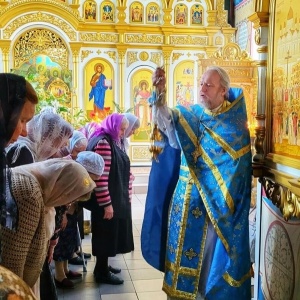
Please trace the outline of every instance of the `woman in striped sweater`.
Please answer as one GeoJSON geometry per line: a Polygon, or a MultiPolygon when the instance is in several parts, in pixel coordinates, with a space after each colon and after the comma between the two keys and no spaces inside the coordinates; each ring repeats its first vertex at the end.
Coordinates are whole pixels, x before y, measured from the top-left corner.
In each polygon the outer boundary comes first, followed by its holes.
{"type": "Polygon", "coordinates": [[[122,145],[121,140],[128,126],[128,121],[125,116],[117,113],[113,113],[104,119],[100,127],[89,142],[87,149],[95,152],[101,155],[104,159],[105,165],[103,174],[99,180],[95,181],[96,185],[94,192],[94,204],[91,210],[92,236],[92,252],[96,259],[94,274],[96,282],[112,284],[122,284],[123,280],[114,275],[122,271],[108,265],[108,257],[113,257],[118,254],[132,252],[134,248],[132,229],[131,206],[129,195],[130,161],[122,145]]]}

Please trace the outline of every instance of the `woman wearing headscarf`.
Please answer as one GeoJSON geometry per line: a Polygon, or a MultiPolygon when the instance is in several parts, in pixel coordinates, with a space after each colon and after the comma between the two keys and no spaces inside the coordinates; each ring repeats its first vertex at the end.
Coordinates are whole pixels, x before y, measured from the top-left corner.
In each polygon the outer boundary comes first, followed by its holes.
{"type": "MultiPolygon", "coordinates": [[[[129,140],[130,136],[134,134],[136,130],[140,127],[140,120],[134,115],[130,113],[124,113],[124,114],[128,121],[130,123],[125,131],[124,137],[122,138],[124,149],[128,156],[129,154],[129,140]]],[[[130,172],[129,188],[129,192],[130,202],[132,199],[132,188],[135,177],[131,171],[130,172]]]]}
{"type": "Polygon", "coordinates": [[[99,132],[101,127],[99,123],[95,122],[92,122],[88,123],[83,127],[78,130],[83,133],[88,140],[88,141],[92,139],[94,136],[98,135],[99,132]]]}
{"type": "Polygon", "coordinates": [[[99,154],[103,157],[105,164],[103,175],[101,176],[100,180],[96,180],[96,187],[92,197],[95,203],[91,210],[92,232],[92,252],[96,259],[96,263],[94,271],[95,280],[98,282],[118,285],[123,283],[123,280],[114,275],[122,271],[108,265],[108,257],[112,257],[120,253],[128,253],[134,249],[132,229],[131,208],[129,197],[129,193],[130,161],[121,144],[121,140],[128,126],[128,121],[125,116],[117,113],[113,113],[104,119],[98,134],[91,139],[86,150],[91,150],[99,154]]]}
{"type": "Polygon", "coordinates": [[[125,132],[123,139],[124,147],[127,154],[128,156],[129,150],[129,142],[128,140],[132,134],[134,134],[136,130],[140,127],[140,121],[134,114],[130,113],[124,113],[124,114],[127,119],[129,123],[129,124],[125,132]]]}
{"type": "MultiPolygon", "coordinates": [[[[16,142],[11,145],[6,149],[7,153],[7,158],[8,164],[12,167],[19,166],[45,160],[51,157],[62,147],[66,145],[73,132],[73,127],[54,111],[52,107],[47,107],[38,114],[34,116],[32,120],[28,122],[27,127],[28,135],[24,137],[22,136],[18,138],[16,142]]],[[[56,299],[56,292],[54,283],[50,271],[48,263],[45,261],[41,280],[43,281],[47,278],[47,292],[48,296],[52,292],[52,299],[56,299]],[[50,291],[48,286],[52,287],[50,291]]],[[[53,227],[55,215],[55,211],[53,207],[45,207],[45,214],[47,229],[47,237],[49,241],[53,234],[53,227]]],[[[34,288],[36,295],[39,295],[39,281],[34,288]]]]}
{"type": "MultiPolygon", "coordinates": [[[[69,289],[74,288],[74,284],[70,279],[77,279],[82,277],[81,273],[69,270],[68,261],[76,249],[78,244],[77,217],[76,211],[78,207],[73,205],[78,203],[73,203],[67,212],[67,226],[63,228],[59,232],[59,239],[58,243],[55,248],[53,258],[55,262],[55,282],[57,287],[61,288],[65,288],[69,289]]],[[[94,152],[90,151],[81,151],[78,155],[75,161],[82,165],[86,169],[90,176],[94,180],[98,180],[102,174],[104,169],[104,161],[102,157],[98,154],[94,152]]]]}
{"type": "MultiPolygon", "coordinates": [[[[68,145],[58,150],[58,152],[52,157],[62,157],[69,158],[75,160],[80,152],[85,151],[87,146],[88,141],[85,135],[81,132],[77,130],[74,130],[72,136],[69,140],[68,145]]],[[[83,211],[82,207],[78,207],[77,212],[77,216],[81,239],[85,238],[84,237],[83,220],[83,211]]],[[[75,251],[72,257],[69,261],[72,264],[79,265],[83,265],[83,259],[77,255],[77,251],[76,253],[75,251]]],[[[67,222],[67,217],[64,213],[62,222],[64,223],[64,227],[66,226],[67,222]]],[[[85,254],[85,258],[90,258],[92,254],[85,254]]]]}
{"type": "Polygon", "coordinates": [[[68,157],[74,159],[76,159],[79,152],[87,150],[86,149],[88,141],[86,137],[82,132],[78,130],[74,130],[72,136],[69,140],[69,144],[59,150],[55,155],[55,157],[68,157]]]}
{"type": "Polygon", "coordinates": [[[1,225],[11,228],[11,229],[16,227],[17,219],[17,208],[13,199],[8,194],[8,197],[4,196],[9,192],[8,184],[10,183],[10,173],[7,168],[6,161],[5,147],[17,140],[20,135],[25,136],[27,135],[26,124],[33,117],[35,110],[35,105],[39,102],[36,93],[31,85],[24,77],[13,74],[5,73],[0,73],[0,88],[1,92],[0,97],[0,165],[1,169],[0,188],[0,217],[1,225]]]}
{"type": "Polygon", "coordinates": [[[26,137],[19,137],[16,143],[12,144],[7,150],[7,157],[12,167],[45,160],[53,156],[58,150],[66,145],[73,132],[73,127],[59,115],[54,112],[52,108],[47,108],[38,114],[27,124],[28,136],[26,137]]]}
{"type": "MultiPolygon", "coordinates": [[[[85,151],[87,146],[88,141],[85,135],[81,132],[75,129],[72,136],[69,140],[68,145],[60,149],[53,157],[64,157],[69,158],[75,160],[79,152],[85,151]]],[[[77,207],[76,211],[76,215],[78,222],[81,240],[84,238],[84,230],[83,225],[84,221],[83,214],[83,207],[77,207]]],[[[78,248],[73,254],[73,255],[69,260],[69,264],[79,265],[83,265],[83,259],[78,254],[78,248]]],[[[67,225],[68,220],[65,212],[62,219],[64,229],[67,225]]],[[[84,258],[90,258],[92,254],[84,253],[84,258]]],[[[57,210],[61,210],[61,208],[57,208],[57,210]]]]}
{"type": "MultiPolygon", "coordinates": [[[[0,178],[0,227],[2,232],[2,227],[6,227],[12,230],[16,230],[18,215],[17,206],[14,197],[11,195],[9,185],[11,185],[11,174],[6,164],[6,160],[5,147],[16,140],[20,135],[27,136],[26,123],[33,117],[35,110],[35,105],[39,102],[35,91],[31,85],[24,77],[13,74],[5,73],[0,73],[0,88],[1,92],[0,97],[0,178]]],[[[34,295],[31,290],[23,280],[16,275],[12,273],[12,271],[0,266],[0,275],[2,279],[0,283],[1,296],[13,296],[20,297],[25,295],[29,298],[34,299],[34,295]]]]}
{"type": "Polygon", "coordinates": [[[45,208],[69,204],[75,201],[80,201],[87,200],[90,196],[95,184],[84,167],[74,161],[66,159],[51,159],[44,162],[40,162],[18,167],[12,169],[11,182],[12,180],[12,193],[16,201],[19,208],[19,220],[18,229],[14,231],[4,228],[2,230],[2,265],[11,270],[20,277],[31,287],[37,282],[45,259],[49,240],[46,236],[45,208]]]}

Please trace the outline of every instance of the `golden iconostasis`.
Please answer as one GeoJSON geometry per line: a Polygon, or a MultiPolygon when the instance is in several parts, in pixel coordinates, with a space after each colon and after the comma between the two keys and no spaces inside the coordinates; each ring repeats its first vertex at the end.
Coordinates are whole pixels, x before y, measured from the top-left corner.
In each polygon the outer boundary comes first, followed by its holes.
{"type": "MultiPolygon", "coordinates": [[[[108,114],[115,111],[123,112],[129,111],[137,115],[141,121],[141,127],[131,139],[131,158],[137,162],[149,164],[148,144],[151,127],[151,111],[147,103],[152,91],[152,74],[157,66],[164,66],[167,76],[168,101],[170,106],[178,104],[189,106],[197,101],[197,85],[205,60],[217,59],[220,66],[220,57],[214,57],[234,37],[235,31],[227,22],[224,1],[217,1],[215,8],[209,0],[198,2],[184,1],[180,3],[170,2],[132,1],[127,3],[112,1],[72,3],[57,1],[54,8],[52,0],[36,3],[35,9],[17,1],[13,3],[7,2],[5,9],[0,10],[2,22],[3,38],[0,42],[0,48],[9,47],[11,59],[6,59],[2,54],[3,68],[25,76],[33,85],[37,91],[40,99],[40,106],[50,104],[56,107],[77,127],[88,121],[100,121],[108,114]],[[211,26],[214,30],[208,30],[211,26]]],[[[253,109],[256,94],[249,88],[249,109],[253,109]]],[[[238,61],[244,60],[243,55],[224,59],[238,61]]],[[[240,79],[241,85],[246,77],[240,79]]],[[[253,112],[249,113],[251,119],[253,112]]]]}

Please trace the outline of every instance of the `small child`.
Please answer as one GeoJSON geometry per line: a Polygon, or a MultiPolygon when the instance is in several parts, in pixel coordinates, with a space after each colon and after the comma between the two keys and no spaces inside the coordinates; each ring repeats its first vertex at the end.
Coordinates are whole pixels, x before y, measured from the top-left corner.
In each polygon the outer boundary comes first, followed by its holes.
{"type": "MultiPolygon", "coordinates": [[[[68,221],[65,227],[63,229],[60,223],[55,225],[60,228],[59,235],[59,239],[57,244],[54,249],[53,258],[55,262],[55,283],[57,287],[61,288],[70,289],[74,288],[74,283],[69,279],[78,279],[82,278],[82,274],[78,272],[70,271],[68,265],[68,261],[72,256],[76,248],[78,243],[77,226],[77,218],[76,214],[77,208],[77,203],[73,203],[67,212],[67,217],[68,221]]],[[[83,151],[79,152],[75,161],[81,164],[88,172],[90,176],[93,180],[98,180],[101,176],[103,172],[104,168],[104,161],[102,157],[98,154],[94,152],[90,151],[83,151]]]]}

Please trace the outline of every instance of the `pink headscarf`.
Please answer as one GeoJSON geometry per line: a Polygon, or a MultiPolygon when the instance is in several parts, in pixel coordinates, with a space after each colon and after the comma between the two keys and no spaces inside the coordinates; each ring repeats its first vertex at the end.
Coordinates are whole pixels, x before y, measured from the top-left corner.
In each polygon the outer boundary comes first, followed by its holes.
{"type": "Polygon", "coordinates": [[[98,135],[104,134],[108,134],[114,141],[120,141],[119,132],[121,128],[121,124],[123,119],[125,116],[121,114],[117,113],[114,113],[108,116],[102,121],[100,130],[99,131],[98,135]]]}

